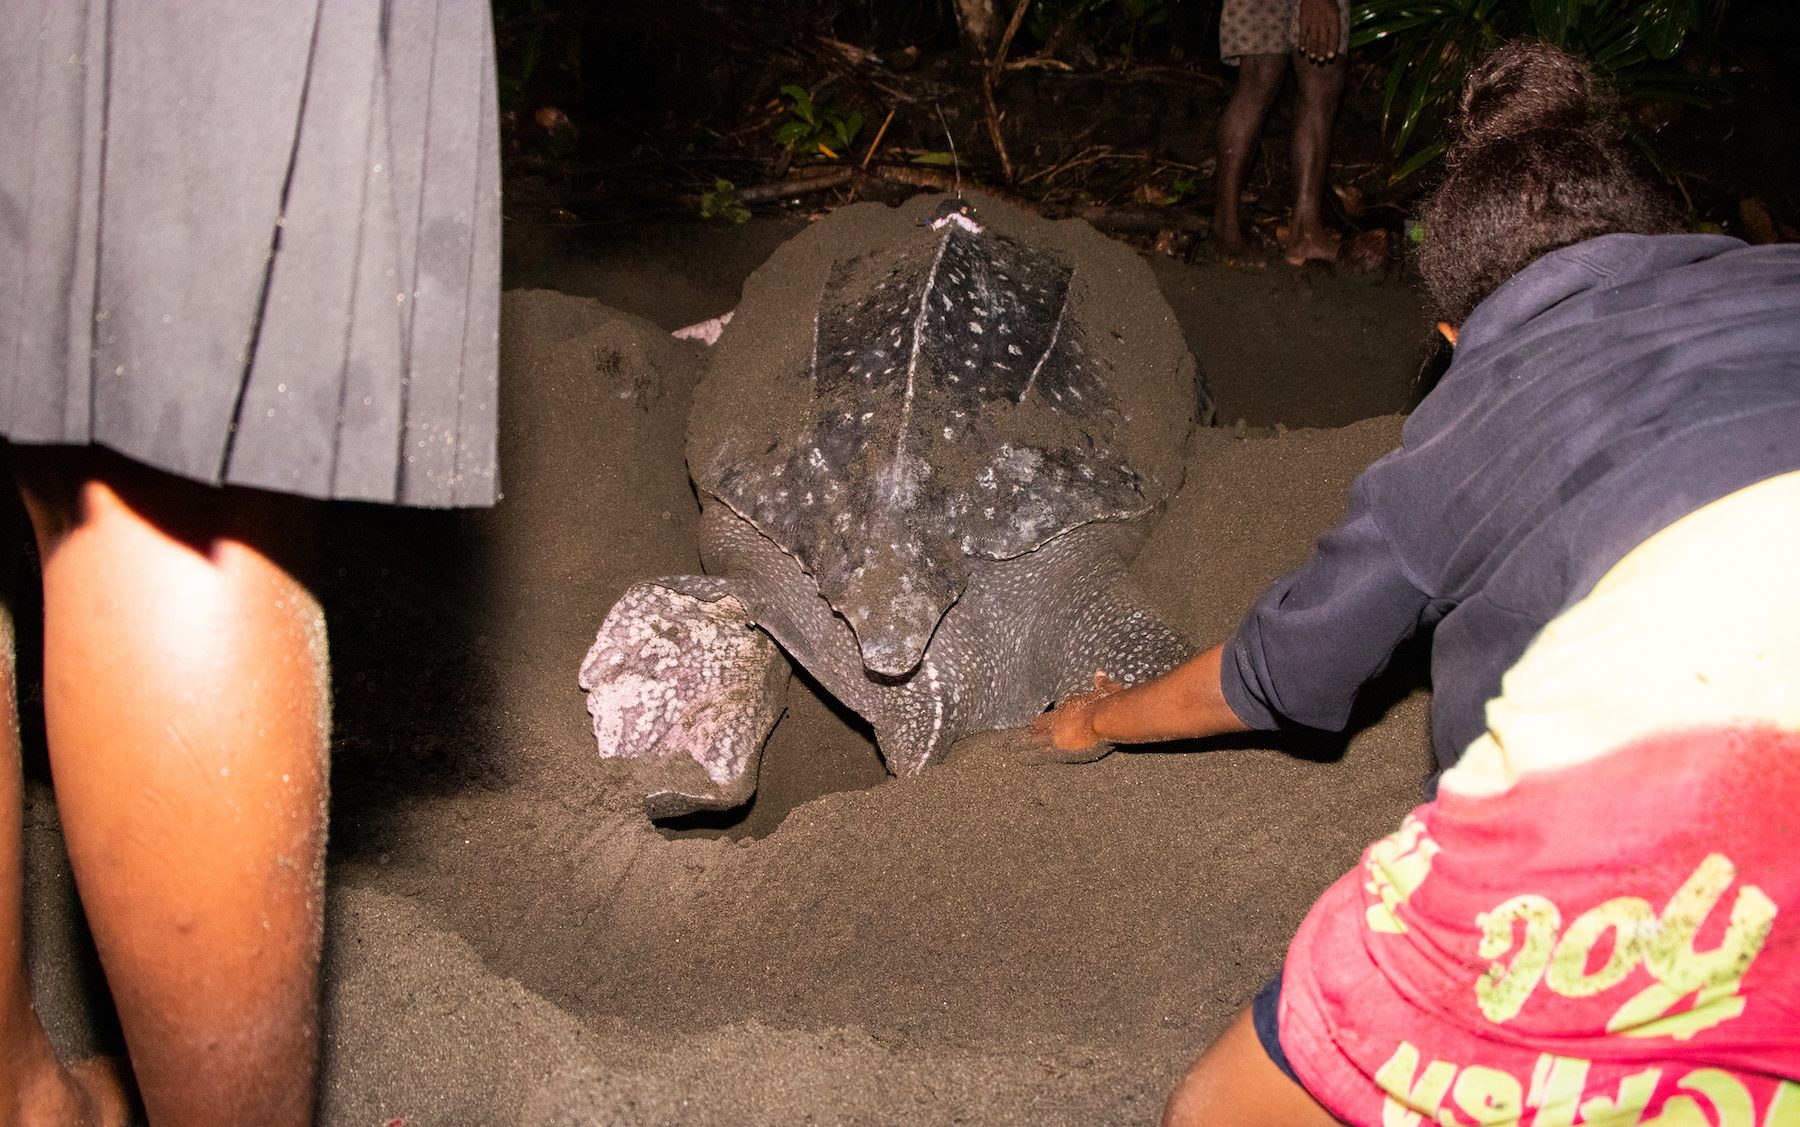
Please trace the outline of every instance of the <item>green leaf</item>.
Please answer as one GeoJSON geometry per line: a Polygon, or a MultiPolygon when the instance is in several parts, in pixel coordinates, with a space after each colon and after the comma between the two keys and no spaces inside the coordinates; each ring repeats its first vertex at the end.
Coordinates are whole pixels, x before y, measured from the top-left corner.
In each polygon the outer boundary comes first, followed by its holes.
{"type": "Polygon", "coordinates": [[[814,129],[809,123],[800,121],[789,121],[778,127],[775,133],[775,140],[779,143],[785,145],[798,145],[804,142],[814,133],[814,129]]]}
{"type": "Polygon", "coordinates": [[[1440,158],[1446,148],[1445,143],[1441,138],[1431,142],[1416,152],[1399,166],[1389,177],[1389,184],[1399,184],[1440,158]]]}
{"type": "Polygon", "coordinates": [[[854,140],[861,130],[864,120],[863,114],[858,111],[852,111],[848,116],[834,119],[832,125],[841,147],[847,148],[854,140]]]}
{"type": "Polygon", "coordinates": [[[1645,46],[1652,57],[1665,61],[1674,57],[1680,51],[1689,33],[1703,24],[1702,15],[1696,0],[1654,0],[1643,6],[1641,25],[1645,46]]]}
{"type": "Polygon", "coordinates": [[[793,84],[785,84],[780,87],[780,92],[788,97],[792,104],[790,108],[796,115],[810,121],[813,115],[813,100],[811,94],[803,87],[793,84]]]}
{"type": "Polygon", "coordinates": [[[700,212],[703,219],[725,218],[736,224],[747,222],[751,217],[749,209],[742,199],[733,183],[723,178],[716,178],[712,189],[702,195],[700,201],[700,212]]]}

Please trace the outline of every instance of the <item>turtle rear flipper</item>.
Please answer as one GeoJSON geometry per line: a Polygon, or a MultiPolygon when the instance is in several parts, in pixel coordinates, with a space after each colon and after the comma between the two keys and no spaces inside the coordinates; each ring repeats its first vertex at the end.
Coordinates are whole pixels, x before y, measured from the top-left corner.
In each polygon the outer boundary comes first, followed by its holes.
{"type": "Polygon", "coordinates": [[[1197,647],[1162,620],[1161,615],[1140,600],[1121,569],[1110,577],[1100,577],[1073,605],[1081,608],[1065,628],[1065,647],[1055,695],[1057,700],[1094,689],[1096,673],[1128,687],[1166,674],[1198,652],[1197,647]]]}
{"type": "Polygon", "coordinates": [[[633,584],[610,611],[583,661],[578,682],[585,691],[600,756],[629,761],[628,777],[642,793],[646,812],[653,818],[669,818],[696,811],[729,809],[748,801],[755,788],[762,745],[782,710],[789,670],[775,645],[753,622],[722,578],[676,577],[633,584]]]}

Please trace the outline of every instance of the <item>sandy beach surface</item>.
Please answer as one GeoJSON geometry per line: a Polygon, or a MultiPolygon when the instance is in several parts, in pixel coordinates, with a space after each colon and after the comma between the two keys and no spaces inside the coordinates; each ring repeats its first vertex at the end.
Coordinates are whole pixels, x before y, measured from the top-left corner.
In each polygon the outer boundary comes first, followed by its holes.
{"type": "MultiPolygon", "coordinates": [[[[1169,1085],[1279,965],[1287,940],[1312,900],[1415,804],[1430,768],[1424,676],[1410,660],[1369,691],[1351,737],[1273,737],[1151,747],[1076,766],[1039,763],[1016,732],[972,737],[917,779],[889,780],[862,722],[796,679],[749,810],[660,830],[646,822],[597,757],[575,670],[608,607],[633,580],[700,571],[682,440],[707,350],[668,331],[733,308],[744,280],[801,222],[759,220],[738,228],[668,225],[570,237],[520,222],[508,227],[502,339],[502,503],[491,511],[451,515],[348,505],[325,508],[317,583],[328,610],[336,691],[321,1123],[351,1127],[458,1125],[1124,1124],[1153,1122],[1169,1085]]],[[[1216,420],[1186,443],[1185,480],[1134,566],[1134,578],[1171,621],[1203,644],[1224,636],[1265,584],[1299,561],[1339,515],[1352,476],[1394,444],[1429,351],[1417,293],[1405,279],[1153,259],[1141,301],[1167,301],[1215,397],[1216,420]]],[[[41,761],[29,769],[30,943],[39,1006],[66,1053],[116,1046],[82,938],[41,761]]]]}

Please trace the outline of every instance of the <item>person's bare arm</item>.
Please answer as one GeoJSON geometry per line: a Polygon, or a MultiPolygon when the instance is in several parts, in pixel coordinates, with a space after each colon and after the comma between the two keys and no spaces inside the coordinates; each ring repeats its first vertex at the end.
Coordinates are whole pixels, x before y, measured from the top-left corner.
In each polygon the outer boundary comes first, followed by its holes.
{"type": "Polygon", "coordinates": [[[1105,743],[1129,744],[1198,737],[1249,730],[1225,702],[1220,682],[1223,646],[1214,646],[1158,679],[1126,688],[1097,674],[1095,691],[1066,699],[1034,723],[1034,734],[1039,743],[1054,751],[1077,751],[1105,743]]]}
{"type": "Polygon", "coordinates": [[[1301,0],[1297,17],[1296,50],[1313,63],[1322,64],[1337,57],[1341,38],[1340,15],[1336,0],[1301,0]]]}

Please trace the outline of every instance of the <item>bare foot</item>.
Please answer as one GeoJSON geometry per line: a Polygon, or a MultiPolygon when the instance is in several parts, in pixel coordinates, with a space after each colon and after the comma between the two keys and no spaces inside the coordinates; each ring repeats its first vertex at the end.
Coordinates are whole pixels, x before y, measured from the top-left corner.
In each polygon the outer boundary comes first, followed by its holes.
{"type": "Polygon", "coordinates": [[[1229,263],[1265,264],[1269,257],[1267,249],[1261,244],[1236,231],[1216,232],[1208,241],[1216,259],[1229,263]]]}
{"type": "Polygon", "coordinates": [[[1289,265],[1300,266],[1312,261],[1332,263],[1337,261],[1342,238],[1335,232],[1324,228],[1299,229],[1295,228],[1285,244],[1285,260],[1289,265]]]}

